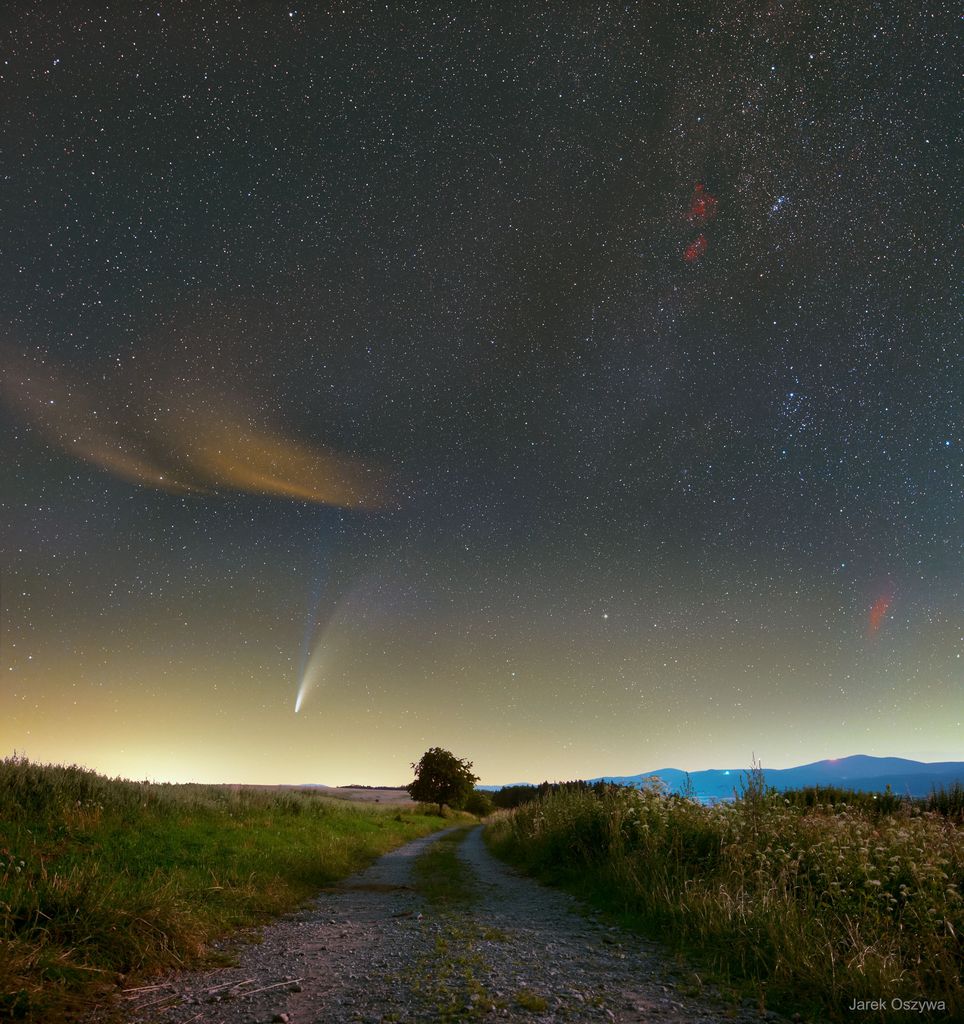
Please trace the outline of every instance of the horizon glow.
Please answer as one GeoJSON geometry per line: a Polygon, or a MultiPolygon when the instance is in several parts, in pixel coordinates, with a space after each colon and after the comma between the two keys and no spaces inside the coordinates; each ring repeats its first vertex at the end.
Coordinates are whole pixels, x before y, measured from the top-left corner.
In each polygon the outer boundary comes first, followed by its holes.
{"type": "Polygon", "coordinates": [[[534,19],[516,5],[462,5],[455,30],[426,9],[387,6],[332,20],[320,6],[291,19],[256,4],[228,22],[209,4],[155,14],[121,4],[108,33],[79,7],[12,24],[4,74],[6,131],[17,153],[0,190],[8,266],[0,276],[4,522],[0,551],[0,753],[89,766],[107,774],[187,781],[404,785],[422,752],[437,745],[473,762],[485,784],[742,766],[791,767],[851,752],[928,761],[962,760],[964,426],[960,416],[960,310],[955,265],[956,124],[946,100],[950,20],[906,4],[884,33],[875,3],[723,6],[698,18],[652,5],[550,5],[534,19]]]}

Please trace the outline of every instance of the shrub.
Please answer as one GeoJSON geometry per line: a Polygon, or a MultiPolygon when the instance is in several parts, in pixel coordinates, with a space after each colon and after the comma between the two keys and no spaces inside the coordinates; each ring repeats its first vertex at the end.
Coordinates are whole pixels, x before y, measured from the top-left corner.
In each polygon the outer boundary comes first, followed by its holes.
{"type": "Polygon", "coordinates": [[[485,817],[492,813],[494,809],[494,804],[491,798],[487,792],[478,790],[474,790],[464,803],[462,809],[479,817],[485,817]]]}

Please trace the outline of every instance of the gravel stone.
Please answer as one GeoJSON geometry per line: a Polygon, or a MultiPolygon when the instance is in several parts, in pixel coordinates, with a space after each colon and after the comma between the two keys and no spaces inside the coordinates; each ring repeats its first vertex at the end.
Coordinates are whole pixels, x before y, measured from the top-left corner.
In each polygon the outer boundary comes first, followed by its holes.
{"type": "Polygon", "coordinates": [[[656,1021],[666,1024],[748,1024],[781,1019],[752,1007],[725,1005],[706,987],[697,997],[681,991],[669,958],[654,942],[598,922],[598,914],[581,912],[574,898],[523,877],[494,858],[482,843],[481,828],[474,828],[457,850],[476,879],[477,900],[465,910],[440,911],[417,896],[411,872],[412,863],[441,833],[408,843],[321,895],[303,909],[262,930],[261,941],[237,949],[237,966],[172,975],[155,985],[124,993],[124,1018],[131,1024],[432,1024],[436,1022],[507,1021],[534,1024],[609,1022],[616,1024],[656,1021]]]}

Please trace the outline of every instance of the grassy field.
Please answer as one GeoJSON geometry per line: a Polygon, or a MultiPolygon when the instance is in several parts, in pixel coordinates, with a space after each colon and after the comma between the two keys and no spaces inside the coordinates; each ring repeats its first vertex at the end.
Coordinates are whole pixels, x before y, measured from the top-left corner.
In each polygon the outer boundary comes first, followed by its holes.
{"type": "Polygon", "coordinates": [[[964,835],[958,817],[903,804],[893,813],[883,813],[869,801],[813,803],[770,792],[751,774],[741,800],[711,807],[654,790],[564,788],[495,818],[486,831],[493,851],[545,880],[559,884],[619,916],[625,923],[661,937],[725,987],[752,995],[768,1008],[802,1013],[807,1020],[853,1020],[852,1000],[885,1000],[887,1008],[857,1013],[861,1020],[964,1019],[964,993],[960,976],[964,913],[964,835]],[[912,1006],[895,1010],[894,1000],[944,1002],[931,1013],[912,1006]]]}
{"type": "Polygon", "coordinates": [[[444,826],[440,817],[411,811],[331,801],[311,791],[283,791],[195,785],[161,785],[108,779],[76,767],[40,766],[16,758],[0,761],[0,1017],[53,1021],[74,1019],[121,984],[162,969],[204,963],[210,940],[263,923],[291,909],[333,881],[354,872],[385,851],[444,826]]]}

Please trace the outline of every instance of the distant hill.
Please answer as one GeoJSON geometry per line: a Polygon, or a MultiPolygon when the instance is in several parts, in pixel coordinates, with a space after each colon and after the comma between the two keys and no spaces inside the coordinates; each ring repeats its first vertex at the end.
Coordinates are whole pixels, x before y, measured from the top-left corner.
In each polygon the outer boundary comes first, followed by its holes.
{"type": "MultiPolygon", "coordinates": [[[[824,760],[786,769],[763,769],[767,784],[780,791],[817,785],[834,786],[869,792],[883,791],[889,785],[894,793],[915,797],[928,795],[933,788],[964,781],[964,762],[948,762],[928,763],[899,758],[854,755],[846,758],[824,760]]],[[[697,771],[689,774],[690,783],[697,796],[705,801],[731,798],[739,789],[747,771],[739,769],[697,771]]],[[[604,778],[606,780],[639,787],[654,775],[662,779],[672,792],[682,792],[686,783],[686,773],[677,769],[668,768],[632,776],[604,778]]]]}
{"type": "MultiPolygon", "coordinates": [[[[824,760],[786,769],[763,769],[767,784],[780,791],[817,785],[834,786],[868,792],[883,792],[888,785],[894,793],[914,797],[925,797],[935,788],[951,786],[956,782],[964,783],[964,761],[927,763],[900,758],[854,755],[848,757],[824,760]]],[[[682,793],[686,785],[687,774],[694,793],[701,800],[710,802],[734,797],[746,775],[746,769],[712,769],[688,773],[676,768],[665,768],[633,775],[599,777],[587,781],[606,781],[639,788],[654,776],[663,780],[670,792],[682,793]]],[[[503,787],[486,786],[481,789],[496,790],[503,787]]]]}

